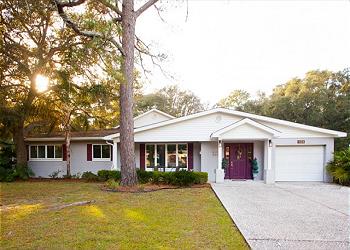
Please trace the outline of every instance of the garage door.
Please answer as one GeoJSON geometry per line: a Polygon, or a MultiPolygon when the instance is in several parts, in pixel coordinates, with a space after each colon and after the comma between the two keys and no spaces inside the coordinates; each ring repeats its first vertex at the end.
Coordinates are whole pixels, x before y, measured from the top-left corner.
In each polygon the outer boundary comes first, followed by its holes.
{"type": "Polygon", "coordinates": [[[324,146],[277,146],[276,149],[276,181],[323,181],[324,150],[324,146]]]}

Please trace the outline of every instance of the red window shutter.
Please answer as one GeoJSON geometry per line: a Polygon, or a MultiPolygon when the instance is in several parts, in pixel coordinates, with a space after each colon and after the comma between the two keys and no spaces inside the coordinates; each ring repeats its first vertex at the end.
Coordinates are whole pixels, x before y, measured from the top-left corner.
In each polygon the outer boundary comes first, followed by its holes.
{"type": "Polygon", "coordinates": [[[62,144],[62,149],[63,161],[66,161],[67,159],[67,149],[66,144],[62,144]]]}
{"type": "Polygon", "coordinates": [[[140,144],[140,168],[141,170],[145,170],[145,144],[140,144]]]}
{"type": "Polygon", "coordinates": [[[193,143],[188,143],[188,170],[193,170],[193,143]]]}
{"type": "Polygon", "coordinates": [[[112,162],[113,160],[113,147],[114,146],[110,145],[110,153],[111,157],[110,158],[112,162]]]}
{"type": "Polygon", "coordinates": [[[87,161],[92,161],[92,144],[87,144],[87,161]]]}

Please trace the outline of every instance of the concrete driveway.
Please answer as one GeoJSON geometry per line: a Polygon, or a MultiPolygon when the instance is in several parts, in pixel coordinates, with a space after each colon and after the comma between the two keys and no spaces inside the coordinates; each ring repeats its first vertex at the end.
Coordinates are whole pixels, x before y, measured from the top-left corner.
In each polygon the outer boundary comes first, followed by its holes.
{"type": "Polygon", "coordinates": [[[268,185],[261,182],[247,181],[228,181],[222,184],[213,183],[212,186],[215,192],[251,247],[254,249],[350,249],[349,238],[350,233],[349,220],[349,188],[331,184],[321,183],[277,183],[274,185],[268,185]]]}

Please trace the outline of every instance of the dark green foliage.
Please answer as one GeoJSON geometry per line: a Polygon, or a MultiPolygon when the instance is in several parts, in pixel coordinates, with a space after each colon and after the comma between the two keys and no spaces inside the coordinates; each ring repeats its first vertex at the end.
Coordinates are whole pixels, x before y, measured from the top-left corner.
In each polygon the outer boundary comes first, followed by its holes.
{"type": "Polygon", "coordinates": [[[334,160],[328,163],[327,166],[327,170],[332,176],[335,182],[336,182],[343,185],[350,185],[350,148],[348,148],[334,153],[334,160]]]}
{"type": "Polygon", "coordinates": [[[252,168],[252,172],[256,174],[260,173],[259,172],[259,168],[258,163],[256,158],[255,157],[252,161],[251,159],[252,168]]]}
{"type": "Polygon", "coordinates": [[[161,172],[157,171],[153,172],[149,172],[140,170],[138,172],[138,176],[140,183],[145,183],[150,182],[154,184],[166,184],[180,186],[189,186],[193,184],[203,184],[207,182],[208,180],[208,174],[203,172],[192,172],[184,170],[183,170],[176,172],[161,172]]]}
{"type": "Polygon", "coordinates": [[[264,93],[258,93],[257,97],[253,99],[243,90],[235,90],[228,96],[220,101],[217,105],[222,107],[231,108],[242,111],[290,121],[339,131],[348,132],[347,138],[335,138],[335,147],[337,150],[347,148],[350,142],[350,67],[341,71],[335,72],[324,70],[316,70],[307,72],[303,78],[294,78],[283,84],[276,86],[273,90],[272,94],[268,96],[264,93]]]}
{"type": "MultiPolygon", "coordinates": [[[[192,172],[183,170],[176,172],[169,172],[151,171],[137,170],[138,181],[142,184],[150,183],[155,184],[165,184],[179,186],[189,186],[195,184],[205,184],[208,180],[208,174],[204,172],[192,172]]],[[[110,170],[99,170],[98,173],[98,181],[106,181],[112,179],[119,182],[121,178],[120,171],[110,170]]],[[[83,179],[85,179],[84,176],[87,175],[87,179],[89,177],[94,178],[93,173],[89,172],[85,172],[82,176],[83,179]]]]}
{"type": "Polygon", "coordinates": [[[154,172],[139,170],[137,170],[137,174],[139,182],[139,183],[143,184],[151,182],[153,179],[153,174],[154,172]]]}
{"type": "Polygon", "coordinates": [[[100,180],[99,176],[89,171],[85,172],[84,172],[81,177],[83,179],[87,181],[98,181],[100,180]]]}
{"type": "Polygon", "coordinates": [[[106,181],[110,179],[119,180],[117,181],[121,180],[121,173],[120,171],[112,170],[99,170],[97,174],[100,180],[102,181],[106,181]]]}
{"type": "Polygon", "coordinates": [[[5,144],[1,146],[0,153],[0,181],[2,181],[11,182],[19,179],[23,180],[27,180],[30,177],[34,175],[34,174],[30,168],[23,164],[16,164],[15,159],[15,153],[14,148],[12,144],[5,144]]]}
{"type": "Polygon", "coordinates": [[[222,160],[222,169],[226,169],[228,165],[228,159],[224,158],[222,160]]]}

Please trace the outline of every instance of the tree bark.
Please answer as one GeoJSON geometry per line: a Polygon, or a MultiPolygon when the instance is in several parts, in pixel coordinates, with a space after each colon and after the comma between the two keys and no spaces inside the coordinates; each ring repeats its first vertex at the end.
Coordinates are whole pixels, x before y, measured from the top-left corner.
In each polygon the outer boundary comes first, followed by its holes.
{"type": "Polygon", "coordinates": [[[67,177],[71,176],[71,164],[70,149],[71,133],[70,129],[69,129],[65,131],[65,135],[66,151],[66,173],[67,177]]]}
{"type": "Polygon", "coordinates": [[[26,167],[27,163],[27,151],[24,139],[24,121],[22,120],[20,120],[17,125],[16,124],[13,131],[13,135],[16,153],[16,160],[17,164],[22,166],[25,167],[26,167]]]}
{"type": "Polygon", "coordinates": [[[126,186],[132,186],[137,184],[138,182],[136,171],[134,143],[134,133],[133,110],[133,93],[134,71],[134,51],[135,33],[136,17],[134,11],[134,0],[123,0],[122,17],[122,48],[124,53],[122,67],[124,78],[120,88],[120,106],[121,110],[120,117],[120,131],[121,167],[121,185],[126,186]]]}

